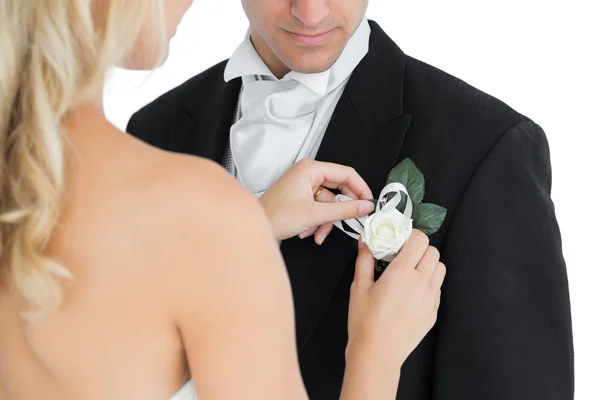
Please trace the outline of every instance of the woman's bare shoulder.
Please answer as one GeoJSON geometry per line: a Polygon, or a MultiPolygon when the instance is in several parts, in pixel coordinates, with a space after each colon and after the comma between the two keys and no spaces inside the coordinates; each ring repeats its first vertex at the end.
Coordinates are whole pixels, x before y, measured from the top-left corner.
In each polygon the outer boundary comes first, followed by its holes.
{"type": "MultiPolygon", "coordinates": [[[[165,154],[160,169],[149,177],[151,204],[157,219],[154,223],[154,236],[149,250],[154,252],[152,263],[158,263],[160,284],[163,289],[162,301],[173,306],[173,315],[179,322],[194,317],[181,310],[188,310],[197,316],[207,307],[215,309],[213,300],[225,296],[232,302],[245,303],[250,295],[259,299],[273,295],[291,301],[289,284],[282,259],[270,226],[258,201],[225,170],[214,162],[193,157],[165,154]],[[253,287],[248,287],[248,282],[254,282],[253,287]]],[[[233,313],[236,307],[230,306],[229,311],[233,313]]]]}
{"type": "MultiPolygon", "coordinates": [[[[159,197],[172,191],[180,195],[199,196],[206,201],[215,201],[217,200],[206,196],[210,194],[214,195],[235,194],[241,196],[240,200],[248,200],[252,198],[225,169],[218,164],[210,160],[198,157],[167,152],[160,152],[156,159],[156,163],[152,164],[148,169],[148,181],[150,188],[156,191],[155,195],[159,197]]],[[[198,204],[194,200],[193,204],[198,204]]]]}
{"type": "Polygon", "coordinates": [[[232,246],[240,253],[248,252],[251,247],[267,248],[269,252],[276,248],[275,241],[266,217],[258,201],[246,190],[225,170],[219,165],[209,160],[196,157],[169,153],[163,153],[144,178],[147,189],[143,191],[146,200],[141,200],[146,208],[145,215],[153,215],[153,222],[155,239],[177,251],[170,253],[170,257],[177,255],[178,268],[183,268],[187,265],[210,264],[214,265],[224,260],[223,255],[231,256],[232,246]]]}
{"type": "Polygon", "coordinates": [[[224,169],[218,164],[210,160],[192,156],[163,152],[160,157],[148,169],[143,179],[148,193],[152,200],[164,212],[165,217],[177,219],[181,218],[188,219],[193,215],[201,216],[205,218],[212,218],[218,215],[236,214],[242,209],[249,213],[249,217],[255,218],[264,216],[257,200],[246,190],[224,169]]]}

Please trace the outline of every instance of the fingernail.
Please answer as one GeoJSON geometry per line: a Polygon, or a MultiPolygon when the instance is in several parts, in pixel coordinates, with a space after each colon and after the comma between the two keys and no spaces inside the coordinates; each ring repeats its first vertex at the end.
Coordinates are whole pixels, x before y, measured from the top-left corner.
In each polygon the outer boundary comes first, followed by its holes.
{"type": "Polygon", "coordinates": [[[374,207],[373,203],[365,201],[366,202],[362,202],[359,207],[359,214],[364,215],[365,215],[373,211],[374,207]]]}
{"type": "Polygon", "coordinates": [[[315,238],[315,240],[318,245],[322,245],[326,237],[327,236],[325,236],[321,234],[320,236],[319,234],[319,236],[315,238]]]}
{"type": "Polygon", "coordinates": [[[304,239],[308,236],[307,232],[303,232],[305,233],[301,233],[299,236],[299,239],[303,240],[304,239]]]}

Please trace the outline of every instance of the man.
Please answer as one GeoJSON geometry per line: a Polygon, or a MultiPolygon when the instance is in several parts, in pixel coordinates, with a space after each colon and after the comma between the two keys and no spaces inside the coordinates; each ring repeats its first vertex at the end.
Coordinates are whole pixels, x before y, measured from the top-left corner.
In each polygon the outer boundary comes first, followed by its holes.
{"type": "MultiPolygon", "coordinates": [[[[215,66],[154,101],[132,117],[128,132],[163,149],[206,157],[220,162],[259,197],[286,169],[303,157],[353,166],[376,194],[380,192],[392,167],[409,156],[423,172],[426,180],[426,201],[447,207],[449,213],[442,227],[430,240],[439,250],[448,270],[437,324],[403,366],[397,399],[471,399],[494,400],[571,399],[573,395],[573,348],[567,276],[561,249],[561,238],[550,196],[551,174],[548,145],[542,128],[506,105],[459,80],[404,54],[376,23],[363,20],[369,0],[241,0],[250,22],[250,34],[230,59],[215,66]]],[[[335,229],[323,244],[324,231],[317,232],[316,242],[297,238],[283,242],[281,246],[294,290],[299,357],[304,380],[311,399],[337,400],[342,383],[347,332],[347,311],[355,254],[351,238],[335,229]]]]}

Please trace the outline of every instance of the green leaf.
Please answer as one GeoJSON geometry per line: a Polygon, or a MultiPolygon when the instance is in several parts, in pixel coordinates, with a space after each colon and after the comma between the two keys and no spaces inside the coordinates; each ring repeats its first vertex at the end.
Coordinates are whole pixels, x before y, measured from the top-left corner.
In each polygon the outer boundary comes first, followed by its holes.
{"type": "Polygon", "coordinates": [[[406,187],[409,194],[414,205],[417,205],[422,203],[425,193],[425,180],[423,174],[416,166],[413,161],[407,158],[393,168],[388,177],[387,184],[398,182],[402,184],[406,187]]]}
{"type": "Polygon", "coordinates": [[[381,266],[379,261],[377,259],[375,262],[375,270],[378,272],[383,272],[383,267],[381,266]]]}
{"type": "Polygon", "coordinates": [[[431,235],[438,231],[442,224],[447,214],[447,210],[439,205],[425,203],[424,204],[420,204],[414,207],[412,216],[414,228],[420,230],[427,235],[431,235]]]}

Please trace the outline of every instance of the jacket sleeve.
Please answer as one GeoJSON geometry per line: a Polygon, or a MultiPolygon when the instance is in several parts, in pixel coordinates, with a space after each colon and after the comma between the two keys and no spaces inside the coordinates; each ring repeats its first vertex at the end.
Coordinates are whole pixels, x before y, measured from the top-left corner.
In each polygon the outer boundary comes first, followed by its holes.
{"type": "Polygon", "coordinates": [[[531,121],[525,121],[509,129],[487,154],[472,177],[451,221],[442,252],[442,261],[447,265],[447,277],[442,289],[442,298],[437,325],[432,390],[433,400],[459,400],[470,399],[493,400],[573,400],[574,388],[573,345],[568,282],[561,246],[561,237],[551,198],[551,168],[548,144],[543,130],[531,121]]]}

